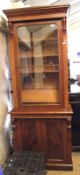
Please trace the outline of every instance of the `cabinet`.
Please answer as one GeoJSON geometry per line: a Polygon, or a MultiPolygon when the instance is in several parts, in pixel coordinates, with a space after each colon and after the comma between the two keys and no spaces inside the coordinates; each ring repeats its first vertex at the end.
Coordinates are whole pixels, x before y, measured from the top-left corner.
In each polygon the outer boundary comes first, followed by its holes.
{"type": "MultiPolygon", "coordinates": [[[[71,126],[72,138],[72,147],[73,151],[80,151],[80,141],[79,137],[80,133],[80,80],[79,76],[80,77],[78,73],[76,71],[75,75],[73,70],[72,72],[73,69],[72,69],[74,65],[74,62],[71,63],[69,59],[68,63],[69,71],[69,100],[72,107],[73,112],[71,125],[72,127],[71,126]]],[[[77,66],[80,66],[77,64],[75,64],[75,70],[77,70],[77,66]]]]}
{"type": "Polygon", "coordinates": [[[26,8],[7,10],[4,11],[8,18],[8,23],[10,35],[9,36],[9,55],[13,94],[14,108],[11,112],[11,117],[13,134],[12,141],[14,150],[19,151],[30,150],[36,152],[43,152],[45,160],[45,165],[47,169],[72,169],[71,141],[71,118],[72,112],[71,107],[68,100],[68,79],[67,56],[67,52],[66,29],[66,15],[68,6],[51,6],[47,7],[40,7],[26,8]]]}
{"type": "Polygon", "coordinates": [[[71,125],[72,123],[72,147],[74,151],[80,151],[80,141],[79,137],[80,133],[80,93],[69,93],[70,104],[71,104],[73,111],[73,115],[71,125]]]}

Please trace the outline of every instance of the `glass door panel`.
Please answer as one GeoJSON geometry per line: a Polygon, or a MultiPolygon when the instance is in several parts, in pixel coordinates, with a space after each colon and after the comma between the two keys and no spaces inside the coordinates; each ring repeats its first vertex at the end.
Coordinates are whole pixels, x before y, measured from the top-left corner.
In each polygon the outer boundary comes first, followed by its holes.
{"type": "Polygon", "coordinates": [[[21,94],[21,99],[23,103],[59,103],[60,101],[60,97],[59,78],[59,62],[58,43],[58,32],[57,25],[55,24],[47,24],[43,25],[42,23],[42,25],[22,26],[18,27],[17,31],[18,39],[19,56],[18,63],[19,61],[18,68],[20,74],[21,94]]]}

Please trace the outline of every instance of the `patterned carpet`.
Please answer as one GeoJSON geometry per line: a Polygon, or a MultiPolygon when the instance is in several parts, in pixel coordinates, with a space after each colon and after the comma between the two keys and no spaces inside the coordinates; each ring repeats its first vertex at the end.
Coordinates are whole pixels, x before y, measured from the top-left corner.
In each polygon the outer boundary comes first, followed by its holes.
{"type": "Polygon", "coordinates": [[[73,171],[49,171],[48,170],[47,175],[80,175],[80,152],[75,152],[73,153],[72,153],[73,167],[73,171]]]}

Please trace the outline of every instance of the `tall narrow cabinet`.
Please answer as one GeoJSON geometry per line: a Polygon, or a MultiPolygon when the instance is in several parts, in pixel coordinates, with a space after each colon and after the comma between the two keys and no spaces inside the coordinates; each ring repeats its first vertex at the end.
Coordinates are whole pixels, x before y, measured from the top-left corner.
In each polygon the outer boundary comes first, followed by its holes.
{"type": "Polygon", "coordinates": [[[29,8],[11,9],[3,11],[8,16],[9,38],[9,51],[11,78],[13,94],[14,108],[11,112],[11,118],[13,134],[12,139],[13,149],[16,151],[28,151],[39,152],[44,153],[45,162],[45,166],[47,169],[72,170],[71,140],[71,119],[72,111],[68,101],[68,73],[67,52],[66,21],[66,17],[68,6],[48,6],[44,7],[35,7],[29,8]]]}

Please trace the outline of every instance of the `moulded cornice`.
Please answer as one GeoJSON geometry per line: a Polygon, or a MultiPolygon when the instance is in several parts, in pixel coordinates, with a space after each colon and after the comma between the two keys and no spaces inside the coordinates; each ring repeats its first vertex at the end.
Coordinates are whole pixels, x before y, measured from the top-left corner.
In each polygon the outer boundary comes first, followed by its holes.
{"type": "Polygon", "coordinates": [[[2,11],[6,14],[6,15],[8,19],[9,22],[14,22],[19,21],[30,20],[30,15],[32,20],[35,19],[39,20],[40,18],[42,19],[43,17],[46,18],[46,15],[49,15],[53,17],[54,14],[54,18],[58,17],[57,18],[65,17],[66,15],[67,10],[69,6],[70,5],[67,5],[63,6],[47,6],[41,7],[43,6],[39,7],[30,7],[26,8],[10,9],[2,11]],[[40,15],[41,13],[41,17],[40,15]],[[39,15],[39,19],[38,17],[39,15]]]}

